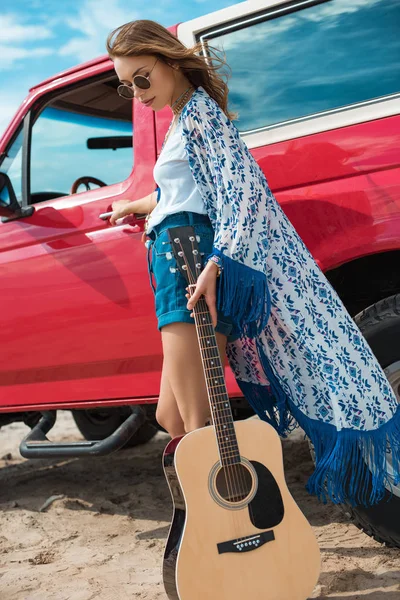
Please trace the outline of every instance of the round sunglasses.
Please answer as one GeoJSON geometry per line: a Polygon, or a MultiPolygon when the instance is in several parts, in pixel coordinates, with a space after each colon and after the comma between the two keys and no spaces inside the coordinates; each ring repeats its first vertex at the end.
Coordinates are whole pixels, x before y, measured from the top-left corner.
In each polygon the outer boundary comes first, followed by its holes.
{"type": "Polygon", "coordinates": [[[140,75],[136,75],[133,79],[133,84],[130,85],[126,84],[122,84],[117,87],[117,93],[122,97],[126,99],[134,99],[134,86],[140,89],[150,89],[151,83],[149,77],[157,62],[159,58],[157,58],[152,68],[147,76],[140,75]]]}

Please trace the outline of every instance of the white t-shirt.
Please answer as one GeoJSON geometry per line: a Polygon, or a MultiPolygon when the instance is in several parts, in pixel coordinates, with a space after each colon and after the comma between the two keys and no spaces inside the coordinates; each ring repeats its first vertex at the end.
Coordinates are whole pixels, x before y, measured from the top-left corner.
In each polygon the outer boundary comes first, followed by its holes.
{"type": "Polygon", "coordinates": [[[156,206],[150,214],[148,222],[147,233],[157,224],[158,224],[169,214],[184,211],[206,214],[204,202],[197,188],[191,172],[183,142],[182,123],[178,123],[170,134],[154,167],[153,174],[154,179],[160,189],[160,199],[156,206]]]}

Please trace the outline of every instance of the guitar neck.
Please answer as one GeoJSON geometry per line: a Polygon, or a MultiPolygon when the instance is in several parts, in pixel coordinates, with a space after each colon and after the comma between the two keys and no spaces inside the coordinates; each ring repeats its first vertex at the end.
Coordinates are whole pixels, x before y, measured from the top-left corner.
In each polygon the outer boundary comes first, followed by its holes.
{"type": "Polygon", "coordinates": [[[240,456],[231,408],[225,382],[224,371],[220,356],[214,328],[209,310],[203,295],[197,302],[193,310],[203,366],[213,422],[215,429],[221,462],[224,467],[240,462],[240,456]]]}

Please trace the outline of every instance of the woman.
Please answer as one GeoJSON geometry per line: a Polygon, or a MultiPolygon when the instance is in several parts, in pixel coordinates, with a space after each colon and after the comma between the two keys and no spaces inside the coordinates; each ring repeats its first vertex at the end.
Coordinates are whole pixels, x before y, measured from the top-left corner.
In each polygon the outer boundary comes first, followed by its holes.
{"type": "MultiPolygon", "coordinates": [[[[157,112],[168,105],[173,109],[174,116],[153,174],[159,185],[158,191],[134,202],[119,200],[112,204],[114,212],[110,219],[111,224],[132,213],[152,213],[147,223],[147,230],[152,248],[152,264],[149,268],[150,282],[155,293],[156,316],[161,334],[164,358],[156,420],[173,438],[205,425],[208,420],[210,409],[193,315],[186,305],[188,296],[184,277],[170,269],[171,257],[166,251],[167,227],[191,224],[200,238],[199,247],[204,259],[205,267],[198,282],[210,310],[221,357],[225,357],[226,340],[234,341],[239,334],[231,319],[215,308],[218,265],[205,257],[211,252],[214,232],[202,199],[191,174],[181,141],[181,128],[176,124],[184,102],[188,101],[195,88],[178,64],[183,63],[194,69],[199,69],[198,82],[202,82],[201,71],[206,74],[208,67],[204,61],[187,50],[163,27],[150,21],[138,21],[119,28],[119,34],[111,46],[111,40],[115,32],[108,37],[107,48],[122,86],[120,92],[143,103],[154,98],[151,108],[157,112]],[[151,84],[148,89],[135,86],[127,88],[132,82],[133,74],[148,77],[151,84]],[[130,53],[135,48],[151,48],[152,53],[142,51],[140,55],[126,56],[121,49],[127,46],[130,53]],[[153,50],[157,45],[157,37],[161,53],[156,55],[153,50]],[[155,274],[157,289],[152,284],[151,271],[155,274]],[[162,198],[157,207],[157,196],[162,198]],[[181,372],[184,364],[184,378],[181,372]]],[[[227,86],[215,74],[212,82],[225,106],[227,98],[227,86]]]]}
{"type": "Polygon", "coordinates": [[[210,60],[197,55],[200,45],[188,49],[160,24],[145,20],[126,24],[110,34],[106,47],[122,85],[118,92],[127,97],[135,97],[157,111],[169,105],[175,113],[163,149],[154,168],[154,177],[159,187],[156,193],[134,202],[115,202],[111,223],[131,212],[149,212],[148,231],[156,283],[156,312],[162,337],[164,359],[157,419],[173,437],[203,426],[210,413],[195,328],[191,312],[201,294],[205,296],[216,331],[221,356],[227,355],[238,385],[260,418],[272,424],[283,437],[298,423],[315,445],[317,468],[307,484],[308,490],[323,499],[328,495],[333,502],[370,505],[380,500],[391,483],[400,481],[400,416],[395,395],[368,344],[269,189],[266,178],[241,138],[227,108],[227,88],[210,60]],[[192,223],[199,237],[205,265],[192,296],[183,302],[185,284],[168,249],[168,227],[192,223]],[[389,482],[387,462],[387,444],[391,450],[393,477],[389,482]]]}

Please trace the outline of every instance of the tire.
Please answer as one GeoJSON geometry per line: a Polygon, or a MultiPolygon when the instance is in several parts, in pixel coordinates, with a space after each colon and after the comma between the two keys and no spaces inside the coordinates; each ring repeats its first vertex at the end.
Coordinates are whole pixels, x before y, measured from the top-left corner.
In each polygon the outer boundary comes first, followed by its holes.
{"type": "MultiPolygon", "coordinates": [[[[103,440],[113,433],[120,425],[131,413],[128,407],[119,407],[117,408],[106,407],[84,410],[71,410],[75,422],[82,435],[88,440],[103,440]]],[[[128,441],[122,448],[132,447],[143,444],[152,439],[157,432],[157,428],[147,420],[132,437],[128,441]]]]}
{"type": "MultiPolygon", "coordinates": [[[[355,316],[354,320],[369,344],[374,354],[385,372],[399,402],[400,401],[400,293],[382,300],[370,306],[355,316]]],[[[394,489],[393,496],[388,491],[381,502],[371,507],[358,506],[354,507],[346,503],[339,506],[354,525],[379,542],[391,547],[400,548],[400,484],[394,489]]],[[[315,463],[315,457],[313,445],[309,441],[312,457],[315,463]]]]}

